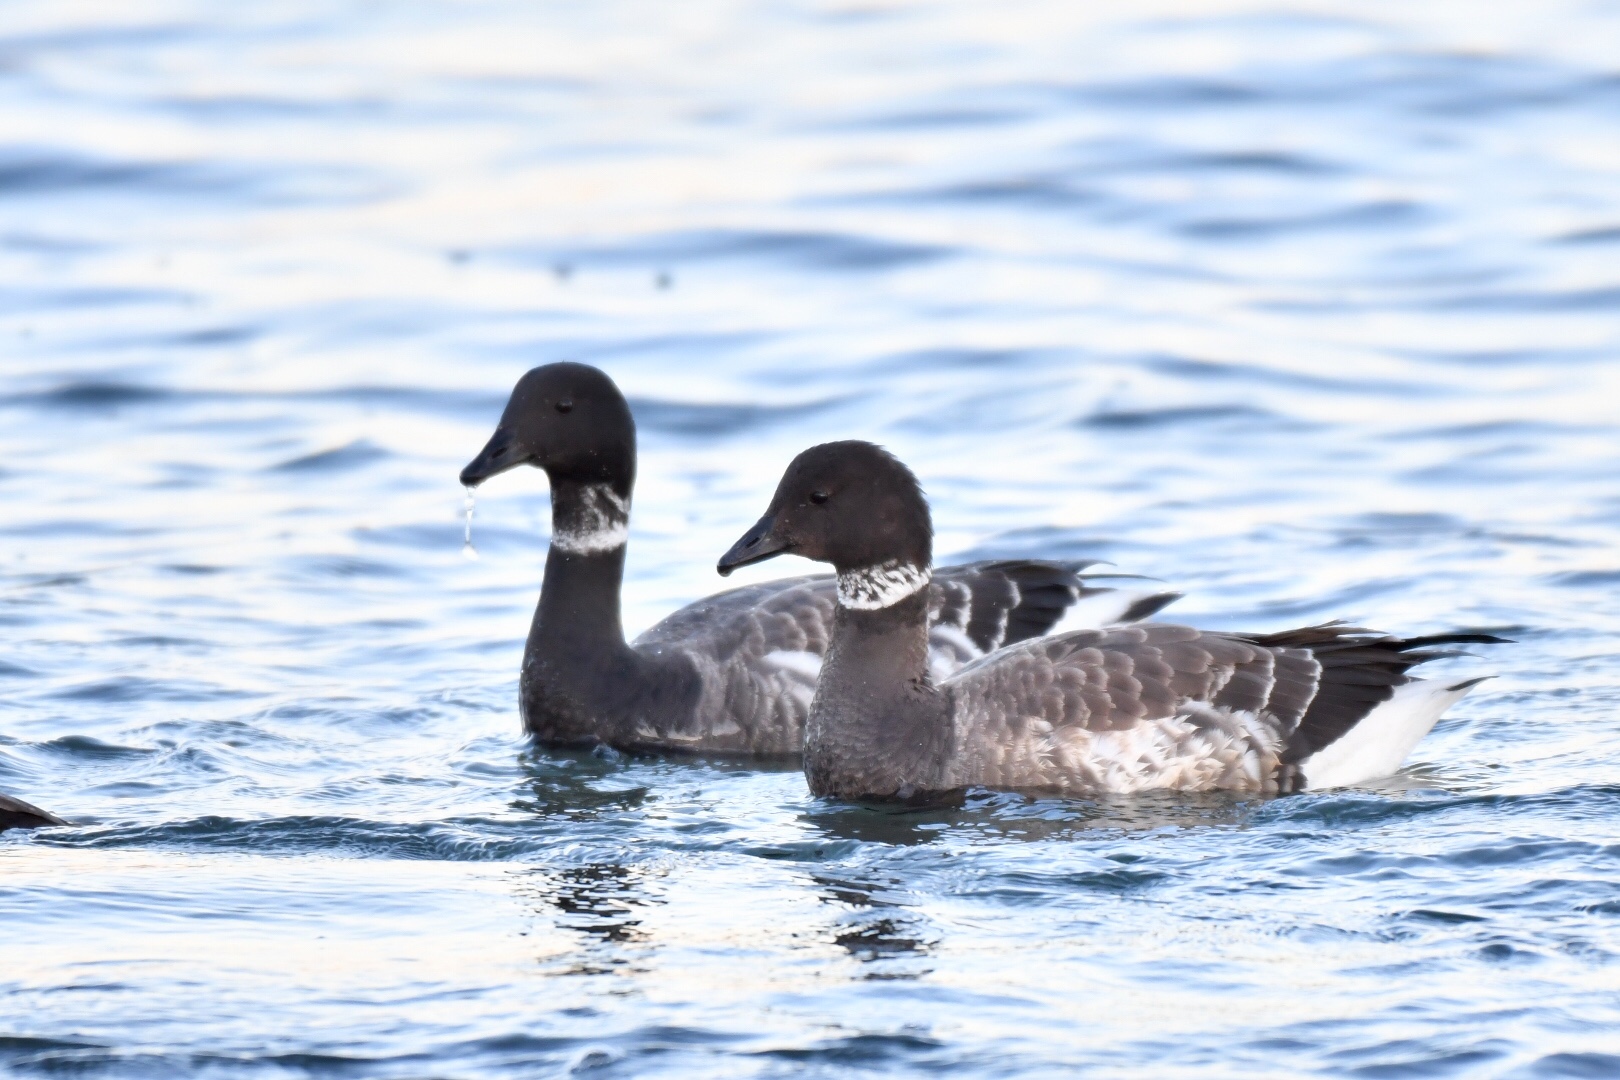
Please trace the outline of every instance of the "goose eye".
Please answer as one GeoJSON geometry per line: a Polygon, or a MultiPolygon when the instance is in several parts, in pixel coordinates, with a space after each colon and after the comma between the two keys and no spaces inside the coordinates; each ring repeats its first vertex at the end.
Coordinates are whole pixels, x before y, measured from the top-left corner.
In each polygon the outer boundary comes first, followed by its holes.
{"type": "Polygon", "coordinates": [[[810,502],[818,505],[825,504],[830,497],[830,493],[822,490],[811,491],[808,497],[810,502]]]}
{"type": "Polygon", "coordinates": [[[571,399],[564,398],[556,402],[555,407],[559,413],[569,413],[573,407],[573,403],[571,399]]]}

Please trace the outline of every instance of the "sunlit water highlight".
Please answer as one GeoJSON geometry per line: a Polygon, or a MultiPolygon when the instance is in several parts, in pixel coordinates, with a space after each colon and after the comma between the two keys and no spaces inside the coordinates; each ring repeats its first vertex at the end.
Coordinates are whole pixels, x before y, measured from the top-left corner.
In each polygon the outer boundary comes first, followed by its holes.
{"type": "Polygon", "coordinates": [[[0,468],[1,788],[73,819],[75,827],[0,837],[0,1073],[124,1076],[848,1075],[1612,1076],[1620,1072],[1620,616],[1620,363],[1620,17],[1600,4],[950,4],[228,5],[13,3],[0,31],[0,468]],[[978,795],[960,810],[896,815],[812,801],[794,771],[535,751],[519,738],[514,686],[549,521],[543,476],[513,473],[482,487],[475,538],[457,482],[524,368],[558,358],[603,365],[634,399],[642,447],[625,602],[631,630],[719,586],[713,560],[756,518],[790,455],[825,437],[875,437],[915,465],[934,500],[942,554],[1101,557],[1186,591],[1181,618],[1260,631],[1338,615],[1401,631],[1493,626],[1520,642],[1446,670],[1496,674],[1427,739],[1404,774],[1369,789],[1260,802],[1213,798],[1071,803],[978,795]]]}

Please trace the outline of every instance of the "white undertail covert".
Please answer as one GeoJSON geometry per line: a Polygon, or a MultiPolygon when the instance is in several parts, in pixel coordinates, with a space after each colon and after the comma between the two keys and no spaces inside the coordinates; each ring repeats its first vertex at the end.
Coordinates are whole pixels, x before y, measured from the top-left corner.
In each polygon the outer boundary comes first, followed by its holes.
{"type": "Polygon", "coordinates": [[[1396,689],[1391,699],[1380,704],[1348,732],[1300,764],[1309,789],[1317,789],[1350,786],[1396,773],[1414,748],[1451,705],[1465,696],[1478,680],[1452,685],[1416,679],[1396,689]]]}

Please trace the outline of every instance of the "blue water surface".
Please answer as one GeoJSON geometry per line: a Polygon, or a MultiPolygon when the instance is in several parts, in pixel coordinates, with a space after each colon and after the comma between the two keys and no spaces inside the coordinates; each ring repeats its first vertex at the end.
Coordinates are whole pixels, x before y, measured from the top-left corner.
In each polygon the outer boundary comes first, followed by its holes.
{"type": "Polygon", "coordinates": [[[6,3],[0,34],[0,788],[71,818],[72,827],[0,835],[0,1074],[93,1077],[912,1076],[1612,1077],[1620,1071],[1620,8],[1596,0],[1439,4],[1258,2],[918,2],[242,3],[6,3]],[[756,516],[795,451],[834,436],[879,439],[915,466],[933,499],[942,555],[1099,557],[1187,592],[1178,615],[1201,626],[1269,630],[1338,616],[1401,632],[1493,627],[1519,644],[1445,662],[1444,673],[1493,674],[1387,782],[1266,802],[1222,797],[1066,802],[977,793],[960,809],[889,813],[812,800],[794,770],[542,751],[520,738],[515,676],[549,530],[544,476],[510,473],[480,489],[468,558],[456,472],[479,449],[521,371],[560,358],[602,365],[632,396],[643,444],[625,599],[631,629],[721,586],[712,563],[756,516]]]}

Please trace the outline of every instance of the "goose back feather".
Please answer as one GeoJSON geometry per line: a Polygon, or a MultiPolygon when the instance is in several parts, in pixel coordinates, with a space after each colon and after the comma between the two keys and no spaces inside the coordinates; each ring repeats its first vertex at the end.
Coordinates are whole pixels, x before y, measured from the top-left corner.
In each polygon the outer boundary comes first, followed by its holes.
{"type": "MultiPolygon", "coordinates": [[[[636,749],[685,749],[764,756],[791,756],[801,752],[804,727],[839,605],[834,575],[811,575],[746,586],[710,596],[676,611],[635,639],[631,648],[648,657],[684,659],[695,671],[701,688],[697,703],[673,725],[644,716],[616,741],[636,749]]],[[[941,678],[1001,647],[1046,633],[1081,601],[1113,590],[1089,583],[1083,572],[1091,562],[982,561],[939,569],[929,587],[929,668],[941,678]]],[[[1139,610],[1172,602],[1179,594],[1159,592],[1124,605],[1139,610]]]]}

